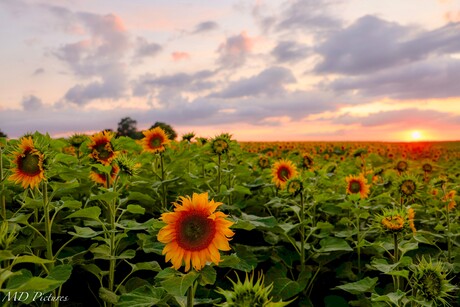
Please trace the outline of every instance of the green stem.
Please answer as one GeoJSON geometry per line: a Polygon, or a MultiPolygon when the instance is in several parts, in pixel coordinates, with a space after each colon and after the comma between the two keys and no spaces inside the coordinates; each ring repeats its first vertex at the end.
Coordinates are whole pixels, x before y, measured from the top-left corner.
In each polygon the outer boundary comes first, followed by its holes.
{"type": "Polygon", "coordinates": [[[221,180],[221,156],[222,155],[218,154],[218,170],[217,187],[217,194],[220,194],[221,180]]]}
{"type": "Polygon", "coordinates": [[[162,189],[162,196],[163,210],[166,210],[167,208],[167,201],[166,188],[166,184],[164,183],[165,179],[164,162],[164,158],[162,153],[160,153],[160,163],[161,171],[162,189]]]}
{"type": "Polygon", "coordinates": [[[449,207],[447,202],[445,206],[446,211],[447,229],[447,237],[448,255],[448,261],[450,264],[451,260],[451,248],[452,250],[451,238],[450,233],[451,235],[450,228],[450,220],[449,207]]]}
{"type": "MultiPolygon", "coordinates": [[[[393,259],[395,264],[398,263],[399,259],[399,253],[398,238],[398,234],[396,233],[393,234],[394,242],[394,255],[393,259]]],[[[396,276],[395,281],[395,290],[396,292],[399,288],[399,282],[400,280],[399,276],[396,276]]]]}
{"type": "Polygon", "coordinates": [[[300,203],[301,207],[300,218],[300,226],[301,246],[301,253],[300,257],[301,265],[301,271],[303,272],[305,269],[305,227],[304,223],[305,217],[304,203],[304,199],[303,192],[300,192],[300,203]]]}
{"type": "Polygon", "coordinates": [[[4,192],[4,187],[3,168],[3,149],[1,143],[0,146],[0,171],[1,193],[1,204],[2,212],[1,210],[2,219],[5,220],[6,220],[6,202],[4,192]]]}
{"type": "MultiPolygon", "coordinates": [[[[46,247],[47,247],[46,256],[48,260],[52,260],[54,261],[54,257],[52,247],[52,224],[50,218],[50,203],[48,197],[48,192],[47,183],[43,181],[43,191],[42,191],[44,210],[45,223],[45,227],[46,247]]],[[[54,262],[50,262],[47,266],[47,270],[50,271],[54,268],[54,262]]],[[[59,301],[51,301],[50,306],[55,307],[59,306],[59,301]]],[[[52,291],[54,298],[56,295],[56,290],[52,291]]]]}
{"type": "Polygon", "coordinates": [[[188,288],[187,293],[187,307],[192,307],[194,303],[195,287],[195,282],[196,284],[195,280],[192,285],[188,288]]]}
{"type": "Polygon", "coordinates": [[[360,244],[361,239],[360,234],[360,214],[358,213],[356,217],[357,238],[357,245],[358,263],[358,268],[359,276],[361,273],[361,261],[360,244]]]}

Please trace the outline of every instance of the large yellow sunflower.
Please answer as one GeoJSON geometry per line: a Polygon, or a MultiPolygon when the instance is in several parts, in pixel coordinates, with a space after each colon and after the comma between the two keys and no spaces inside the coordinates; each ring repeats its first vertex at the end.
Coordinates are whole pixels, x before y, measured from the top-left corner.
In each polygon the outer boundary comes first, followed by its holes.
{"type": "Polygon", "coordinates": [[[95,134],[90,137],[91,142],[88,146],[91,151],[90,157],[94,159],[98,162],[106,166],[111,164],[115,158],[117,154],[114,150],[111,140],[115,133],[108,131],[104,131],[95,134]]]}
{"type": "Polygon", "coordinates": [[[347,194],[355,194],[359,193],[362,200],[368,197],[370,189],[370,185],[367,184],[367,180],[362,173],[358,176],[356,176],[350,175],[346,177],[347,187],[347,194]]]}
{"type": "Polygon", "coordinates": [[[171,142],[163,129],[159,127],[155,127],[157,128],[150,129],[142,132],[145,136],[140,142],[143,147],[144,151],[150,152],[153,153],[157,153],[165,151],[165,145],[171,142]]]}
{"type": "Polygon", "coordinates": [[[12,170],[13,174],[7,179],[16,183],[20,183],[24,189],[28,187],[33,188],[39,185],[41,181],[45,178],[44,173],[43,165],[44,155],[39,151],[35,147],[31,136],[21,139],[21,143],[19,145],[18,151],[13,153],[14,157],[13,162],[16,166],[12,170]]]}
{"type": "Polygon", "coordinates": [[[233,223],[227,220],[224,213],[215,211],[222,203],[208,200],[208,193],[197,194],[195,192],[192,197],[180,197],[180,203],[174,203],[175,207],[174,212],[163,213],[160,219],[167,223],[158,233],[158,240],[166,245],[162,252],[165,256],[166,261],[171,261],[175,269],[179,269],[185,262],[185,272],[190,271],[191,264],[196,271],[201,270],[207,262],[212,262],[218,265],[220,261],[220,255],[219,250],[231,250],[228,241],[234,234],[229,228],[233,223]]]}
{"type": "Polygon", "coordinates": [[[291,161],[284,159],[278,160],[280,161],[275,162],[272,168],[272,172],[273,180],[277,187],[282,188],[284,187],[288,180],[296,176],[297,175],[297,171],[295,166],[291,161]]]}

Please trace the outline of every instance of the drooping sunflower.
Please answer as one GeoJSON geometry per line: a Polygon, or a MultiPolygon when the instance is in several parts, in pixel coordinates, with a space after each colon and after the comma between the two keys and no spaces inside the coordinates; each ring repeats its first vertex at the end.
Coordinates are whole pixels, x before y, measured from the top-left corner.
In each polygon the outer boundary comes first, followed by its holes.
{"type": "Polygon", "coordinates": [[[273,178],[272,179],[276,186],[283,189],[288,180],[296,176],[297,174],[297,170],[295,166],[292,161],[284,159],[278,160],[280,161],[275,162],[272,168],[272,174],[273,178]]]}
{"type": "Polygon", "coordinates": [[[164,130],[160,127],[156,127],[142,132],[144,134],[144,138],[139,142],[142,146],[144,151],[153,153],[157,153],[164,152],[166,148],[165,146],[171,142],[168,137],[164,130]]]}
{"type": "MultiPolygon", "coordinates": [[[[103,185],[106,189],[107,187],[107,179],[106,174],[100,172],[95,169],[93,169],[90,173],[89,178],[94,182],[103,185]]],[[[110,174],[110,180],[112,183],[115,179],[120,170],[119,166],[117,164],[113,164],[112,167],[110,174]]]]}
{"type": "Polygon", "coordinates": [[[229,146],[230,139],[223,134],[221,135],[220,135],[211,140],[211,148],[214,153],[218,155],[221,155],[227,152],[228,152],[230,144],[229,146]]]}
{"type": "Polygon", "coordinates": [[[360,194],[360,198],[363,199],[367,198],[369,194],[370,190],[370,185],[367,184],[367,179],[363,176],[365,175],[361,173],[359,176],[350,175],[346,177],[347,187],[347,194],[360,194]]]}
{"type": "Polygon", "coordinates": [[[174,212],[163,213],[160,219],[168,224],[159,231],[158,236],[159,241],[166,244],[162,252],[165,256],[166,262],[171,261],[175,269],[179,269],[185,262],[185,272],[189,271],[191,266],[198,271],[202,269],[206,263],[211,262],[218,265],[220,261],[220,255],[219,250],[228,251],[230,247],[228,242],[234,234],[229,227],[234,224],[226,219],[227,215],[221,212],[214,212],[222,203],[208,200],[208,192],[199,194],[194,193],[192,197],[180,197],[180,203],[174,203],[174,212]]]}
{"type": "Polygon", "coordinates": [[[111,140],[114,136],[114,133],[109,131],[104,131],[97,133],[90,137],[91,142],[88,144],[88,148],[91,150],[90,157],[102,164],[106,166],[110,165],[115,158],[117,154],[112,145],[111,140]]]}
{"type": "Polygon", "coordinates": [[[28,186],[32,189],[39,185],[41,181],[45,179],[43,164],[44,160],[44,155],[35,148],[32,136],[22,138],[17,151],[13,153],[13,164],[15,164],[12,170],[12,175],[10,175],[8,179],[16,183],[20,183],[25,190],[28,186]]]}
{"type": "Polygon", "coordinates": [[[280,307],[287,306],[293,301],[283,302],[272,302],[270,295],[273,288],[273,284],[266,286],[264,284],[264,276],[260,275],[254,284],[254,282],[254,271],[249,278],[246,273],[245,281],[241,282],[237,274],[237,283],[230,279],[234,289],[231,291],[219,288],[217,292],[225,297],[226,302],[216,305],[222,307],[256,307],[260,306],[267,307],[280,307]]]}

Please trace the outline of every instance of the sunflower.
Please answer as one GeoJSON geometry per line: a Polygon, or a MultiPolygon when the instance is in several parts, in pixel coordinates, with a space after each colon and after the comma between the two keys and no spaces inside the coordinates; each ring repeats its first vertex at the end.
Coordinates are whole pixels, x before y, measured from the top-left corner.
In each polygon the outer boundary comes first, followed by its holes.
{"type": "Polygon", "coordinates": [[[406,161],[402,160],[397,163],[395,168],[401,173],[406,171],[408,168],[408,163],[406,161]]]}
{"type": "Polygon", "coordinates": [[[211,148],[214,153],[220,155],[226,153],[229,149],[229,143],[230,139],[224,135],[220,135],[211,140],[211,148]]]}
{"type": "Polygon", "coordinates": [[[421,189],[421,185],[418,180],[414,176],[408,175],[403,175],[397,180],[396,185],[397,189],[399,192],[401,197],[408,199],[412,199],[416,197],[421,189]]]}
{"type": "Polygon", "coordinates": [[[302,192],[303,188],[303,182],[298,178],[294,178],[287,181],[286,188],[287,192],[293,196],[297,196],[298,195],[302,192]]]}
{"type": "MultiPolygon", "coordinates": [[[[103,185],[106,189],[107,187],[107,179],[106,174],[98,172],[95,168],[90,173],[90,179],[94,182],[103,185]]],[[[110,176],[111,181],[112,183],[115,179],[120,170],[119,166],[117,164],[113,164],[111,169],[110,176]]]]}
{"type": "Polygon", "coordinates": [[[449,279],[447,279],[447,272],[441,262],[434,263],[431,259],[428,261],[423,257],[419,264],[414,264],[410,266],[411,271],[410,284],[414,292],[415,299],[420,300],[424,303],[424,306],[450,306],[448,300],[453,297],[450,293],[458,289],[457,287],[451,284],[449,279]]]}
{"type": "Polygon", "coordinates": [[[91,151],[90,157],[102,164],[106,166],[110,165],[115,158],[117,154],[114,150],[111,140],[115,133],[108,131],[104,131],[95,134],[90,137],[91,142],[88,146],[91,151]]]}
{"type": "Polygon", "coordinates": [[[175,269],[179,269],[185,262],[185,272],[189,271],[191,266],[198,271],[202,269],[208,261],[218,265],[221,260],[219,250],[229,251],[230,247],[228,241],[234,234],[229,228],[233,223],[227,220],[224,213],[215,211],[222,203],[208,200],[208,192],[199,194],[194,193],[192,197],[180,197],[180,203],[174,203],[175,207],[174,212],[162,213],[161,220],[168,224],[158,232],[158,241],[166,244],[162,253],[166,255],[166,261],[171,261],[175,269]]]}
{"type": "Polygon", "coordinates": [[[258,162],[259,167],[263,169],[268,168],[270,164],[269,158],[266,156],[260,156],[258,162]]]}
{"type": "Polygon", "coordinates": [[[158,153],[165,151],[165,145],[169,144],[170,140],[164,130],[160,127],[156,127],[142,132],[144,134],[144,138],[140,142],[145,152],[158,153]]]}
{"type": "Polygon", "coordinates": [[[302,162],[303,160],[302,165],[305,169],[309,169],[313,166],[314,162],[314,160],[312,156],[310,154],[306,153],[303,155],[302,162]]]}
{"type": "Polygon", "coordinates": [[[225,302],[216,306],[225,307],[242,307],[250,306],[279,307],[288,306],[293,300],[286,302],[278,301],[280,302],[272,302],[270,295],[273,288],[273,284],[266,286],[264,284],[264,276],[260,275],[254,284],[254,271],[249,278],[246,272],[246,277],[244,282],[241,282],[237,274],[237,283],[230,279],[233,286],[233,291],[224,290],[220,288],[218,288],[217,292],[225,297],[225,302]]]}
{"type": "Polygon", "coordinates": [[[41,152],[36,149],[33,142],[32,137],[28,137],[22,138],[17,151],[13,153],[13,162],[16,166],[12,170],[13,174],[7,179],[16,183],[20,183],[24,189],[28,187],[32,188],[32,189],[39,185],[41,181],[45,179],[43,166],[44,156],[41,152]]]}
{"type": "Polygon", "coordinates": [[[277,187],[282,188],[284,187],[286,183],[289,179],[294,177],[297,175],[297,171],[295,166],[291,161],[284,159],[278,160],[280,161],[275,162],[272,168],[272,172],[273,180],[277,187]]]}
{"type": "Polygon", "coordinates": [[[451,210],[455,208],[456,206],[456,202],[454,198],[456,194],[456,191],[454,190],[452,190],[448,192],[442,199],[443,202],[446,203],[448,202],[448,209],[451,210]]]}
{"type": "Polygon", "coordinates": [[[415,215],[414,212],[407,211],[403,209],[397,209],[385,210],[384,208],[383,214],[376,217],[376,221],[380,223],[381,228],[385,231],[393,233],[401,232],[404,230],[408,230],[411,222],[412,217],[412,222],[415,215]]]}
{"type": "Polygon", "coordinates": [[[409,208],[408,211],[408,219],[409,225],[414,234],[416,233],[416,230],[414,222],[415,216],[415,210],[413,208],[409,208]]]}
{"type": "Polygon", "coordinates": [[[359,193],[362,200],[368,197],[370,189],[370,185],[367,184],[367,180],[362,173],[358,176],[350,175],[346,177],[347,187],[347,194],[355,194],[359,193]]]}

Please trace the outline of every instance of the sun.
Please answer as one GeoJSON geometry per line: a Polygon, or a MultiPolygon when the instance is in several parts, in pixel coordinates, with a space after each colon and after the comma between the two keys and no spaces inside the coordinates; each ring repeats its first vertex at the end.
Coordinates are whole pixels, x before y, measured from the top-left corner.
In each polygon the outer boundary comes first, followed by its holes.
{"type": "Polygon", "coordinates": [[[416,141],[421,139],[422,137],[422,133],[420,131],[416,130],[415,130],[411,132],[411,136],[412,140],[416,141]]]}

